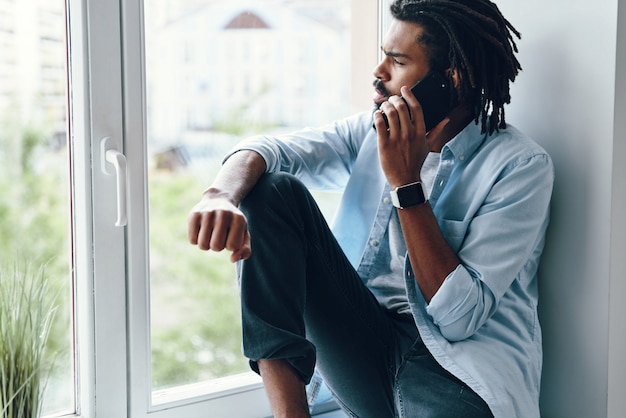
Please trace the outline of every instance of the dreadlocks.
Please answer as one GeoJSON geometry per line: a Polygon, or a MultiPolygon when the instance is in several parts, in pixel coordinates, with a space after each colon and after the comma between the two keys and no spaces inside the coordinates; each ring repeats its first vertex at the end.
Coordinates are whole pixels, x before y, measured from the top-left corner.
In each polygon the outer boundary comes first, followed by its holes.
{"type": "Polygon", "coordinates": [[[518,51],[511,32],[519,39],[521,35],[502,15],[497,6],[489,0],[396,0],[391,6],[391,13],[395,19],[417,23],[424,29],[424,35],[415,41],[427,47],[430,67],[443,72],[449,69],[456,71],[460,82],[457,91],[459,102],[467,104],[471,111],[477,124],[480,118],[483,133],[488,130],[490,134],[501,128],[506,128],[504,105],[510,103],[509,83],[514,81],[521,68],[520,64],[514,54],[518,51]]]}

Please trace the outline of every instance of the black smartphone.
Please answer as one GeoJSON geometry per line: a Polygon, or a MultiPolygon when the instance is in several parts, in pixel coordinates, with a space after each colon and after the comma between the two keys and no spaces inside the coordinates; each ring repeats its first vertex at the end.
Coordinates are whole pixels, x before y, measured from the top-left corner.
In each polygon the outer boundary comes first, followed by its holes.
{"type": "Polygon", "coordinates": [[[427,75],[415,84],[411,89],[412,92],[419,102],[422,108],[425,124],[426,133],[429,131],[446,117],[452,109],[454,105],[454,92],[450,82],[440,71],[430,71],[427,75]]]}

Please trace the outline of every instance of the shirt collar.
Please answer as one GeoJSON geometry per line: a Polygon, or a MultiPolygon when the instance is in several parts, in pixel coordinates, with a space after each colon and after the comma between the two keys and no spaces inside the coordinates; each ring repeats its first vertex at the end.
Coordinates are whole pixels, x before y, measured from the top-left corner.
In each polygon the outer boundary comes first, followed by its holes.
{"type": "Polygon", "coordinates": [[[450,152],[455,159],[464,160],[474,154],[476,150],[484,141],[488,137],[487,133],[481,133],[481,129],[480,125],[472,121],[456,136],[445,144],[442,151],[442,156],[450,152]]]}

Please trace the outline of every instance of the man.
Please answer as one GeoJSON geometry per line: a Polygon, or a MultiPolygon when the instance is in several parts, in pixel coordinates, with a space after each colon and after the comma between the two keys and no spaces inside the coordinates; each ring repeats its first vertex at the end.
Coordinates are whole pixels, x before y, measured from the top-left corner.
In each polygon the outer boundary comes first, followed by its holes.
{"type": "Polygon", "coordinates": [[[305,388],[316,366],[343,409],[355,417],[537,417],[542,356],[540,328],[537,317],[537,267],[543,247],[553,180],[553,166],[545,150],[504,121],[504,105],[510,102],[509,86],[521,68],[514,54],[517,50],[511,34],[520,35],[489,0],[396,0],[391,6],[393,21],[382,47],[384,58],[374,70],[376,112],[349,118],[319,129],[308,129],[278,138],[257,137],[247,140],[228,156],[218,176],[189,215],[189,240],[203,250],[232,250],[231,260],[237,261],[241,289],[244,353],[263,380],[276,417],[308,417],[305,388]],[[426,132],[422,107],[409,88],[432,71],[443,74],[454,87],[453,106],[444,119],[426,132]],[[345,188],[332,234],[303,183],[310,187],[345,188]]]}

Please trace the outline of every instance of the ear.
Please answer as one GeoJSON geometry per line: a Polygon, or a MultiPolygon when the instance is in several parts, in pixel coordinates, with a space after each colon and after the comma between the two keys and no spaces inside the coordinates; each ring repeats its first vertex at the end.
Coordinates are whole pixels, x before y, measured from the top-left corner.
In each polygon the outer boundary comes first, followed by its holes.
{"type": "Polygon", "coordinates": [[[448,76],[452,79],[454,86],[455,89],[458,89],[460,85],[461,81],[461,77],[459,71],[458,72],[455,68],[451,68],[446,71],[446,72],[448,76]]]}

